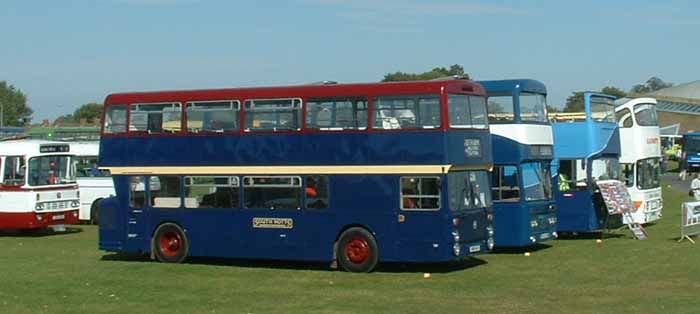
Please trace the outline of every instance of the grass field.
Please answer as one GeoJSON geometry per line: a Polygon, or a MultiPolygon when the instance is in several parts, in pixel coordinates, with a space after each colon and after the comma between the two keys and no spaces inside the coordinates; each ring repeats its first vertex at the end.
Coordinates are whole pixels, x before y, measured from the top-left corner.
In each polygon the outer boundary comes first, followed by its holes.
{"type": "Polygon", "coordinates": [[[0,234],[0,313],[410,313],[700,313],[700,244],[679,243],[680,203],[686,195],[665,188],[664,219],[647,228],[651,238],[646,241],[635,241],[627,230],[619,231],[597,245],[595,237],[557,240],[535,249],[528,258],[521,252],[506,252],[484,255],[465,263],[430,265],[382,265],[372,274],[355,274],[328,270],[321,264],[210,259],[201,259],[178,265],[162,264],[143,259],[109,254],[97,250],[97,227],[76,225],[72,233],[27,236],[0,234]],[[424,279],[423,272],[432,272],[432,278],[424,279]]]}

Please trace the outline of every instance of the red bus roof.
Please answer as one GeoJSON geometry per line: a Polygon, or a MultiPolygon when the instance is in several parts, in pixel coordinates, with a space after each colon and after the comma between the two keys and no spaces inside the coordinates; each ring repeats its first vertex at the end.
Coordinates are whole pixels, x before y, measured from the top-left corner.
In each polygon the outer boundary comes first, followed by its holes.
{"type": "Polygon", "coordinates": [[[446,80],[398,82],[338,84],[281,86],[275,87],[260,87],[217,89],[186,90],[118,93],[108,95],[104,105],[158,102],[173,102],[205,100],[222,100],[256,98],[311,97],[353,96],[374,95],[403,94],[434,94],[442,91],[450,93],[464,93],[485,96],[485,91],[481,85],[472,81],[458,79],[446,80]]]}

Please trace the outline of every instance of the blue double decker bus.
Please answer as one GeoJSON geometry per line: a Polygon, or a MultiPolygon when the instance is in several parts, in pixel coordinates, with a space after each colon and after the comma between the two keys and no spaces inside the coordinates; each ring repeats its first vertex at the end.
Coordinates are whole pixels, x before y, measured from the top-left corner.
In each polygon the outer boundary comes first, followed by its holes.
{"type": "Polygon", "coordinates": [[[552,187],[550,169],[553,156],[553,140],[552,129],[546,114],[546,86],[539,81],[527,79],[480,81],[488,95],[489,118],[493,149],[494,167],[492,174],[492,189],[495,236],[495,246],[500,247],[524,247],[556,237],[556,208],[552,193],[552,187]]]}
{"type": "Polygon", "coordinates": [[[687,167],[687,172],[700,172],[700,132],[690,132],[683,135],[682,140],[682,149],[687,167]]]}
{"type": "Polygon", "coordinates": [[[352,272],[370,272],[378,262],[434,262],[454,260],[489,251],[494,244],[488,171],[493,165],[485,93],[480,85],[464,80],[445,81],[359,84],[330,84],[297,86],[110,94],[106,99],[100,148],[100,166],[112,172],[117,196],[101,201],[99,213],[99,247],[105,251],[150,254],[161,262],[181,262],[190,256],[293,260],[328,261],[352,272]]]}
{"type": "Polygon", "coordinates": [[[584,92],[584,113],[569,113],[557,114],[556,121],[553,125],[554,141],[554,182],[559,232],[593,232],[622,224],[621,214],[610,215],[596,184],[598,180],[618,180],[622,177],[619,161],[621,152],[618,126],[615,119],[614,97],[609,95],[584,92]]]}

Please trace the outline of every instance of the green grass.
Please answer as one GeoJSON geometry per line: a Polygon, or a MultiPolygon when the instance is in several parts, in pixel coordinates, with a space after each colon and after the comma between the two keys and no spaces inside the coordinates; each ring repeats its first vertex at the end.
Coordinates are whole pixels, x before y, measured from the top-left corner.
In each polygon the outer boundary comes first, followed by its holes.
{"type": "Polygon", "coordinates": [[[92,226],[76,226],[81,232],[38,236],[0,235],[0,313],[644,313],[698,313],[700,309],[700,244],[678,243],[681,201],[686,198],[683,193],[665,189],[664,219],[647,228],[651,238],[646,241],[635,241],[627,230],[620,231],[598,244],[593,237],[551,241],[527,258],[522,251],[482,255],[470,263],[431,265],[383,265],[372,274],[355,274],[327,270],[320,264],[202,259],[179,265],[162,264],[143,259],[118,256],[97,251],[97,229],[92,226]],[[423,272],[432,272],[432,278],[424,279],[423,272]]]}

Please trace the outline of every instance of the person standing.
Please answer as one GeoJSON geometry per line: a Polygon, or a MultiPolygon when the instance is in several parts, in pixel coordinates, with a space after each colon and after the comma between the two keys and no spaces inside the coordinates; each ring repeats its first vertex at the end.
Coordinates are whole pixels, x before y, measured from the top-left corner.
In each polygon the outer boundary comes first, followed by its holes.
{"type": "Polygon", "coordinates": [[[700,173],[696,173],[695,178],[691,181],[690,190],[692,193],[696,201],[700,201],[700,173]]]}
{"type": "Polygon", "coordinates": [[[679,169],[679,179],[685,181],[687,178],[687,163],[686,156],[685,152],[682,152],[678,161],[679,169]]]}

